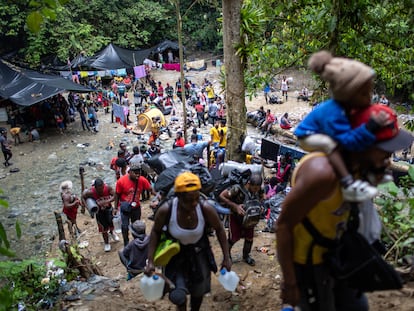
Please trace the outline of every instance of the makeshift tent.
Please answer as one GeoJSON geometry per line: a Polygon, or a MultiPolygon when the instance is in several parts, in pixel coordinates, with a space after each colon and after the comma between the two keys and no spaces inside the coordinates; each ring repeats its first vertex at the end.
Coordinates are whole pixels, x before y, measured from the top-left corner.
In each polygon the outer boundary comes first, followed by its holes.
{"type": "Polygon", "coordinates": [[[156,108],[152,108],[152,109],[144,113],[139,114],[137,117],[138,120],[137,125],[137,130],[132,131],[138,133],[151,132],[152,120],[153,117],[161,119],[160,120],[160,125],[164,127],[166,124],[165,119],[163,114],[160,110],[156,108]]]}
{"type": "MultiPolygon", "coordinates": [[[[170,49],[173,53],[175,58],[179,56],[179,46],[177,42],[174,42],[169,40],[165,40],[154,47],[152,49],[153,59],[159,61],[158,56],[159,53],[161,53],[163,57],[164,62],[168,60],[168,52],[170,49]]],[[[183,48],[183,49],[185,53],[185,48],[183,48]]]]}
{"type": "Polygon", "coordinates": [[[99,52],[93,56],[89,58],[83,62],[78,64],[78,66],[87,69],[114,70],[124,68],[130,68],[135,66],[142,65],[144,60],[151,54],[152,48],[143,50],[131,50],[119,47],[111,43],[99,52]]]}
{"type": "Polygon", "coordinates": [[[19,68],[11,68],[0,59],[0,98],[8,99],[17,104],[23,106],[29,106],[67,90],[79,92],[90,92],[92,90],[69,80],[53,75],[46,75],[35,71],[19,68]]]}

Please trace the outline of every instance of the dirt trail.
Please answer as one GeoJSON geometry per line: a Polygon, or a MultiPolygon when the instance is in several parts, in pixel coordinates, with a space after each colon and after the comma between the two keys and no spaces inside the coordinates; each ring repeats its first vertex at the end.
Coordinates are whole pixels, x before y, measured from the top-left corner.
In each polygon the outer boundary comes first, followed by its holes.
{"type": "MultiPolygon", "coordinates": [[[[37,205],[42,206],[40,200],[48,202],[48,215],[54,210],[61,208],[57,191],[58,183],[65,179],[75,179],[75,190],[79,193],[79,183],[77,179],[79,163],[95,158],[103,162],[103,167],[98,166],[88,167],[86,186],[96,176],[105,177],[110,183],[113,179],[113,172],[107,169],[110,158],[116,154],[116,148],[110,151],[104,151],[111,139],[116,145],[123,139],[129,142],[129,149],[138,142],[132,134],[124,134],[121,126],[110,123],[110,117],[100,112],[101,132],[95,135],[83,132],[78,121],[71,125],[67,134],[63,136],[56,134],[48,136],[47,142],[38,144],[25,143],[12,149],[15,154],[15,164],[21,171],[3,178],[0,185],[8,193],[18,190],[22,191],[22,202],[16,200],[16,206],[25,204],[31,208],[37,205]],[[93,149],[75,147],[80,143],[90,143],[93,149]],[[36,183],[46,184],[46,190],[36,189],[36,183]],[[57,161],[47,159],[54,151],[58,157],[57,161]],[[24,189],[32,185],[25,195],[24,189]],[[40,196],[34,204],[33,197],[40,196]],[[35,168],[33,175],[26,175],[35,168]]],[[[280,306],[279,292],[280,280],[280,269],[276,259],[274,234],[261,232],[265,225],[262,220],[256,230],[252,255],[256,262],[256,267],[251,267],[241,261],[242,242],[238,242],[233,248],[233,257],[235,261],[233,268],[241,278],[242,284],[234,294],[225,291],[218,282],[216,276],[212,276],[212,292],[205,297],[202,310],[256,310],[271,311],[278,310],[280,306]],[[264,246],[268,252],[257,251],[264,246]]],[[[120,281],[120,291],[109,292],[105,295],[91,300],[74,301],[66,304],[67,310],[132,310],[152,310],[163,311],[176,309],[166,298],[153,303],[146,302],[139,291],[139,277],[126,282],[126,272],[119,260],[117,252],[122,248],[122,242],[112,243],[112,250],[108,253],[104,252],[102,238],[97,229],[96,221],[87,215],[79,214],[78,219],[82,233],[79,242],[87,242],[88,246],[82,249],[82,253],[92,259],[101,269],[104,275],[120,281]]],[[[288,101],[281,105],[266,105],[262,93],[251,100],[246,99],[247,110],[255,110],[261,105],[272,110],[278,117],[287,111],[295,123],[311,109],[306,102],[298,102],[294,96],[294,91],[302,88],[302,84],[307,84],[309,79],[305,73],[299,73],[298,78],[294,78],[288,101]]],[[[414,311],[413,283],[403,291],[382,292],[369,295],[371,310],[375,311],[386,310],[414,311]]],[[[199,85],[205,77],[218,86],[218,68],[209,67],[207,71],[186,73],[187,77],[199,85]]],[[[173,85],[178,78],[179,72],[154,71],[154,79],[173,85]]],[[[152,223],[147,217],[151,215],[147,203],[143,203],[143,216],[149,233],[152,223]]],[[[53,238],[45,234],[28,237],[25,244],[39,243],[39,239],[53,238]]],[[[220,250],[214,236],[211,240],[218,265],[221,261],[220,250]]],[[[54,221],[52,216],[38,222],[48,223],[49,227],[54,226],[54,221]]],[[[49,245],[53,254],[57,248],[56,239],[49,245]]],[[[249,126],[249,132],[259,136],[253,128],[249,126]]],[[[25,215],[30,218],[34,217],[27,211],[25,215]]],[[[30,230],[30,225],[25,225],[23,229],[30,230]]],[[[204,133],[209,131],[205,128],[204,133]]]]}

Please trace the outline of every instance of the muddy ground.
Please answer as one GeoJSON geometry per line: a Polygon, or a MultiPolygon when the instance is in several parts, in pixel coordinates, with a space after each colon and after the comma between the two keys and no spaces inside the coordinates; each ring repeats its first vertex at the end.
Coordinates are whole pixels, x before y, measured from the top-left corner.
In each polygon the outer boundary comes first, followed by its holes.
{"type": "MultiPolygon", "coordinates": [[[[57,253],[57,233],[53,212],[62,208],[57,188],[62,180],[71,179],[74,183],[74,192],[80,194],[79,165],[84,165],[86,171],[85,182],[88,187],[94,178],[101,177],[114,186],[114,174],[109,169],[109,161],[116,153],[116,148],[107,151],[107,147],[112,142],[117,146],[121,140],[127,142],[129,149],[142,143],[134,134],[125,134],[122,126],[110,122],[110,116],[101,111],[98,116],[100,121],[100,133],[94,134],[82,131],[78,120],[70,125],[66,133],[62,136],[54,131],[42,134],[42,143],[24,143],[13,148],[14,157],[12,161],[21,171],[17,173],[11,173],[7,170],[0,171],[4,178],[0,180],[0,187],[5,191],[4,195],[10,202],[10,208],[0,214],[10,232],[16,217],[22,224],[24,235],[22,241],[17,241],[11,232],[12,245],[18,250],[19,257],[46,252],[55,257],[57,253]]],[[[276,310],[280,308],[279,290],[281,275],[275,252],[275,234],[261,232],[265,225],[263,221],[257,226],[252,255],[256,262],[256,267],[251,267],[241,261],[242,242],[238,242],[233,249],[233,270],[239,274],[241,282],[236,293],[226,292],[217,281],[217,276],[212,276],[212,292],[205,297],[202,310],[276,310]],[[261,252],[263,246],[267,251],[261,252]]],[[[176,310],[167,298],[151,303],[145,301],[139,289],[139,277],[126,282],[126,272],[119,260],[117,252],[122,248],[122,242],[111,242],[112,250],[108,253],[104,253],[102,237],[98,232],[95,220],[90,217],[79,213],[78,222],[82,232],[78,242],[88,245],[80,251],[102,269],[104,275],[119,281],[119,290],[108,291],[106,295],[65,303],[66,310],[162,310],[176,310]]],[[[289,100],[281,105],[266,105],[261,93],[251,100],[246,99],[247,110],[255,110],[261,105],[271,109],[279,118],[284,112],[289,112],[294,123],[310,110],[310,106],[302,101],[298,102],[294,96],[296,90],[300,90],[303,85],[311,86],[312,82],[305,72],[293,74],[294,80],[289,93],[289,100]]],[[[369,294],[370,305],[372,311],[387,310],[409,311],[414,310],[413,284],[409,284],[403,290],[369,294]]],[[[186,73],[188,78],[200,85],[205,77],[218,86],[218,68],[209,66],[207,71],[186,73]]],[[[154,72],[154,79],[174,85],[179,73],[160,71],[154,72]]],[[[151,214],[147,203],[143,202],[143,217],[149,231],[153,223],[146,218],[151,214]]],[[[220,249],[216,240],[213,236],[211,240],[216,256],[216,262],[221,263],[220,249]]],[[[263,137],[250,125],[247,132],[257,138],[263,137]]],[[[209,128],[202,128],[201,132],[207,137],[209,128]]],[[[171,146],[171,141],[167,139],[162,144],[167,147],[171,146]]],[[[173,130],[178,130],[176,125],[173,130]]]]}

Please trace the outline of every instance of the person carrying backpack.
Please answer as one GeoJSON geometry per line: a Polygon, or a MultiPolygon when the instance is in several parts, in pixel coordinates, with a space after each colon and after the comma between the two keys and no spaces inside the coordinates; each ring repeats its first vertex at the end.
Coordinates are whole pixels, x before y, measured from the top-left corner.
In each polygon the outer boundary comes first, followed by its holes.
{"type": "Polygon", "coordinates": [[[220,201],[225,204],[225,206],[231,209],[232,213],[230,214],[229,225],[229,235],[228,240],[230,252],[233,245],[242,238],[244,238],[243,255],[243,261],[252,266],[255,266],[255,260],[250,255],[253,246],[254,228],[261,216],[263,209],[261,208],[255,216],[256,221],[252,222],[247,219],[247,201],[262,201],[263,194],[261,191],[262,179],[260,175],[256,174],[252,174],[245,185],[236,184],[222,191],[219,197],[220,201]],[[249,221],[249,225],[246,225],[245,221],[249,221]]]}

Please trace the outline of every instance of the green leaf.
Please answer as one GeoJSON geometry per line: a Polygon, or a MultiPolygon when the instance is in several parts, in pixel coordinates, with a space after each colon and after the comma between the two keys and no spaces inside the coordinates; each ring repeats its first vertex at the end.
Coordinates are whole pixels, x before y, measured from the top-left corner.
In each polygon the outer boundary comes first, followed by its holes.
{"type": "Polygon", "coordinates": [[[10,243],[9,243],[5,229],[2,223],[0,221],[0,240],[5,243],[4,244],[7,249],[10,247],[10,243]]]}
{"type": "Polygon", "coordinates": [[[20,239],[22,234],[21,227],[19,221],[17,220],[15,224],[15,228],[17,237],[18,238],[20,239]]]}
{"type": "Polygon", "coordinates": [[[47,17],[53,21],[56,20],[56,11],[48,8],[43,8],[41,12],[42,12],[43,16],[47,17]]]}
{"type": "Polygon", "coordinates": [[[5,199],[0,199],[0,206],[2,206],[6,208],[10,207],[9,206],[9,205],[8,201],[4,200],[5,199]]]}
{"type": "Polygon", "coordinates": [[[29,30],[34,33],[38,33],[40,31],[40,27],[43,22],[43,16],[37,11],[33,11],[35,12],[31,12],[27,17],[27,18],[26,22],[29,30]]]}
{"type": "Polygon", "coordinates": [[[4,256],[10,257],[14,257],[15,255],[15,253],[8,248],[3,248],[5,247],[0,246],[0,254],[4,256]]]}

